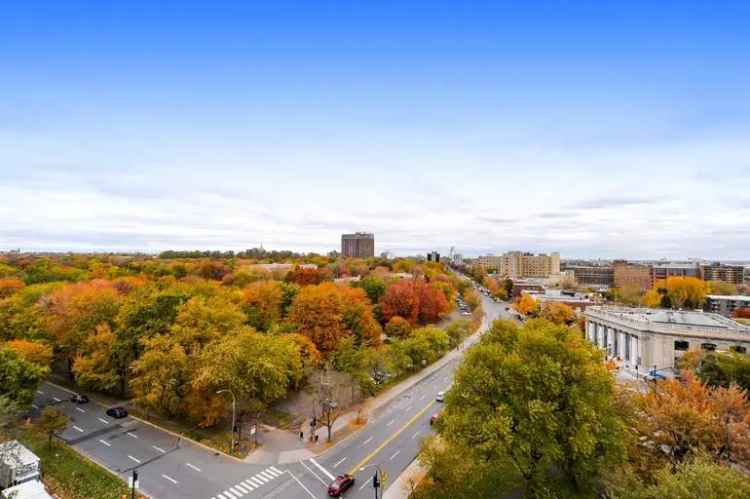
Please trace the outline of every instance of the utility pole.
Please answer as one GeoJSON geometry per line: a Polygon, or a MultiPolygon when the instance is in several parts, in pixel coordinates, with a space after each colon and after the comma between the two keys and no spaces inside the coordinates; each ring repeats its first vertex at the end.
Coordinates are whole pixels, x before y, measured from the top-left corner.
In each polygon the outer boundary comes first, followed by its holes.
{"type": "Polygon", "coordinates": [[[131,499],[135,499],[135,493],[138,483],[138,473],[136,469],[134,469],[132,473],[132,479],[131,477],[132,482],[131,491],[131,499]]]}

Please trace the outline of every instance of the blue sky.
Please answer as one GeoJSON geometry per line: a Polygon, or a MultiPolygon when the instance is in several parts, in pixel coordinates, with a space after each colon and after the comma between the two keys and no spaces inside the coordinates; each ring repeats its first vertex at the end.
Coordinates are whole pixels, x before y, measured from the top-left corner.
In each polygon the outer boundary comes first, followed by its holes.
{"type": "Polygon", "coordinates": [[[400,2],[212,2],[210,7],[184,2],[103,7],[100,3],[19,2],[4,9],[0,27],[0,249],[55,250],[160,250],[170,248],[242,249],[263,243],[267,248],[324,251],[337,248],[341,231],[370,230],[376,233],[376,250],[406,254],[455,246],[466,255],[507,250],[560,251],[563,257],[687,258],[750,259],[750,6],[745,2],[400,2]]]}

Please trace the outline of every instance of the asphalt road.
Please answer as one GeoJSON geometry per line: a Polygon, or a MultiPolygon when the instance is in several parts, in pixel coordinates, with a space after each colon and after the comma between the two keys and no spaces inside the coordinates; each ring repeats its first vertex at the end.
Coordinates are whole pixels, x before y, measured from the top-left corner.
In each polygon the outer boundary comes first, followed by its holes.
{"type": "MultiPolygon", "coordinates": [[[[105,415],[106,408],[92,402],[80,405],[69,402],[71,392],[46,382],[41,387],[33,404],[36,411],[48,405],[56,405],[70,417],[70,425],[58,436],[77,450],[128,481],[134,470],[138,470],[140,491],[156,499],[231,499],[246,498],[291,499],[327,497],[327,487],[337,474],[349,473],[355,476],[355,485],[344,495],[348,498],[373,498],[372,477],[377,465],[388,477],[386,489],[415,458],[422,438],[431,433],[430,418],[440,410],[441,403],[435,401],[437,393],[449,388],[460,357],[456,357],[371,415],[368,425],[318,457],[291,464],[273,466],[245,463],[235,460],[131,418],[115,419],[105,415]]],[[[496,303],[482,296],[486,319],[484,325],[499,317],[510,317],[503,303],[496,303]]]]}

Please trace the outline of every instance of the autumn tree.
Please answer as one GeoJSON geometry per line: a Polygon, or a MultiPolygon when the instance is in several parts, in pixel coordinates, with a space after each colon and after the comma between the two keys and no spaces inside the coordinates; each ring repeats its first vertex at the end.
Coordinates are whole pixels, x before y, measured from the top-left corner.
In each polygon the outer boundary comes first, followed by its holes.
{"type": "Polygon", "coordinates": [[[638,431],[646,439],[652,441],[655,452],[660,452],[660,446],[665,445],[673,462],[680,462],[696,451],[703,451],[718,459],[729,459],[746,464],[750,463],[750,405],[743,391],[736,386],[712,388],[702,383],[692,372],[684,371],[682,380],[669,379],[657,383],[646,394],[632,393],[642,414],[636,421],[638,431]]]}
{"type": "Polygon", "coordinates": [[[485,463],[497,471],[503,470],[507,480],[519,479],[511,485],[522,486],[526,496],[533,497],[567,490],[572,495],[594,495],[601,477],[624,458],[623,436],[624,426],[616,412],[613,398],[614,380],[604,364],[601,352],[585,341],[577,330],[534,319],[521,328],[508,321],[496,321],[478,345],[469,350],[455,377],[455,383],[447,395],[445,409],[438,426],[440,435],[450,450],[454,447],[472,463],[485,463]]]}
{"type": "Polygon", "coordinates": [[[188,356],[183,346],[173,337],[169,335],[158,335],[151,338],[143,339],[143,354],[133,362],[130,368],[132,375],[129,381],[131,391],[137,404],[147,410],[151,410],[171,416],[177,416],[182,412],[185,398],[190,388],[192,372],[195,367],[188,356]]]}
{"type": "Polygon", "coordinates": [[[188,355],[193,355],[198,353],[208,344],[230,333],[234,333],[243,329],[246,318],[239,305],[226,296],[219,295],[214,297],[194,296],[178,308],[175,321],[170,329],[170,333],[184,348],[188,355]]]}
{"type": "Polygon", "coordinates": [[[445,330],[450,340],[450,345],[452,348],[458,345],[466,338],[470,335],[473,329],[472,321],[465,319],[461,319],[453,322],[447,326],[445,330]]]}
{"type": "Polygon", "coordinates": [[[25,287],[24,281],[16,278],[7,278],[5,279],[0,279],[0,299],[8,297],[25,287]]]}
{"type": "Polygon", "coordinates": [[[281,319],[284,296],[284,290],[280,281],[257,281],[244,288],[242,296],[243,308],[248,318],[248,324],[260,331],[268,331],[272,324],[276,323],[281,319]]]}
{"type": "Polygon", "coordinates": [[[546,302],[541,307],[540,317],[556,324],[561,325],[572,325],[576,320],[576,313],[571,307],[564,303],[546,302]]]}
{"type": "Polygon", "coordinates": [[[113,354],[116,341],[116,336],[105,322],[96,327],[96,331],[85,339],[79,349],[73,365],[73,370],[77,384],[87,389],[112,393],[121,387],[121,380],[113,354]]]}
{"type": "Polygon", "coordinates": [[[386,286],[383,279],[375,275],[371,275],[361,279],[359,282],[355,283],[355,287],[362,287],[373,305],[378,305],[386,290],[386,286]]]}
{"type": "Polygon", "coordinates": [[[37,341],[18,339],[9,341],[6,346],[20,355],[25,360],[47,368],[51,366],[53,358],[52,346],[41,340],[37,341]]]}
{"type": "Polygon", "coordinates": [[[411,280],[403,280],[392,284],[388,287],[380,302],[381,309],[384,321],[389,321],[392,317],[397,316],[404,318],[412,324],[416,324],[419,314],[419,297],[411,280]]]}
{"type": "Polygon", "coordinates": [[[366,295],[362,289],[328,283],[303,287],[294,299],[289,311],[289,321],[297,327],[299,332],[311,339],[321,353],[325,354],[336,349],[338,344],[344,337],[353,336],[357,344],[376,345],[380,342],[381,329],[372,314],[372,307],[366,295]]]}
{"type": "Polygon", "coordinates": [[[331,280],[332,276],[328,269],[321,269],[297,266],[287,274],[285,280],[289,283],[293,283],[302,286],[322,284],[320,283],[331,280]]]}
{"type": "Polygon", "coordinates": [[[474,289],[470,288],[465,290],[463,294],[463,298],[466,304],[472,312],[477,309],[481,306],[481,299],[478,293],[474,289]]]}
{"type": "Polygon", "coordinates": [[[68,416],[59,409],[54,407],[46,407],[43,410],[39,419],[36,424],[37,428],[48,436],[48,447],[52,448],[52,440],[55,433],[65,429],[69,420],[68,416]]]}
{"type": "Polygon", "coordinates": [[[386,334],[391,337],[402,338],[407,337],[411,332],[412,328],[411,324],[407,320],[400,316],[392,316],[386,325],[385,330],[386,334]]]}
{"type": "Polygon", "coordinates": [[[694,309],[702,306],[708,291],[708,284],[704,281],[698,278],[692,277],[675,276],[667,278],[665,281],[658,281],[654,287],[661,296],[661,300],[660,307],[667,308],[681,309],[685,308],[694,309]]]}
{"type": "Polygon", "coordinates": [[[535,316],[539,313],[540,305],[538,301],[532,296],[524,292],[516,301],[512,306],[516,311],[524,316],[535,316]]]}
{"type": "Polygon", "coordinates": [[[695,369],[699,377],[702,381],[710,386],[722,386],[728,388],[734,383],[746,391],[750,391],[750,356],[737,352],[705,352],[701,354],[700,362],[695,369]]]}
{"type": "Polygon", "coordinates": [[[708,290],[708,294],[717,295],[737,295],[737,287],[735,284],[724,281],[713,280],[707,282],[708,290]]]}

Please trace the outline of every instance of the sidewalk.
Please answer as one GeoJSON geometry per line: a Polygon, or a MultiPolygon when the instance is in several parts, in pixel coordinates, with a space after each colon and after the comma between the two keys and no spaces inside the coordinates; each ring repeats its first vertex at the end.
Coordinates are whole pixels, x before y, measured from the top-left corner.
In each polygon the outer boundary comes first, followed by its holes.
{"type": "Polygon", "coordinates": [[[427,474],[427,469],[420,463],[418,459],[415,459],[384,492],[382,499],[408,499],[412,492],[427,474]]]}
{"type": "MultiPolygon", "coordinates": [[[[336,439],[337,434],[341,434],[343,430],[350,428],[350,423],[355,421],[360,410],[366,414],[371,414],[392,401],[409,389],[449,363],[462,355],[462,350],[476,342],[483,331],[487,330],[489,326],[489,321],[485,313],[478,331],[465,339],[459,350],[452,350],[438,360],[421,371],[395,385],[374,397],[368,399],[355,409],[340,416],[332,426],[332,445],[326,444],[327,438],[327,429],[323,426],[316,429],[319,444],[310,444],[309,438],[310,419],[305,420],[302,425],[302,429],[308,429],[304,433],[304,440],[300,440],[299,436],[288,431],[269,427],[264,427],[261,433],[262,441],[262,446],[249,454],[243,461],[250,463],[263,464],[285,464],[295,462],[319,455],[334,446],[341,441],[336,439]]],[[[345,438],[359,432],[366,424],[346,435],[345,438]]]]}

